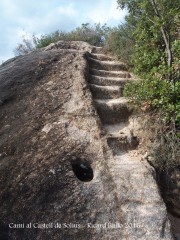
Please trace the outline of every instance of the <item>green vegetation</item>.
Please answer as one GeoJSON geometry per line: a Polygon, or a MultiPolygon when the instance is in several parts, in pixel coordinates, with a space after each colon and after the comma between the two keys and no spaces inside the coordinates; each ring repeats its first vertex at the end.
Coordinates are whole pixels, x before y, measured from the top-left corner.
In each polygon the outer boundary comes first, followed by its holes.
{"type": "Polygon", "coordinates": [[[131,26],[131,33],[133,37],[134,43],[131,50],[131,60],[134,66],[134,70],[143,80],[133,86],[128,85],[125,90],[125,94],[128,96],[133,96],[133,100],[137,103],[141,103],[144,101],[148,102],[153,107],[158,108],[164,112],[164,120],[167,122],[175,121],[176,123],[180,123],[180,118],[179,114],[180,108],[180,88],[179,79],[180,49],[180,41],[178,38],[178,24],[180,8],[179,7],[179,1],[174,0],[172,3],[167,0],[142,0],[144,1],[136,0],[118,0],[119,6],[122,8],[127,8],[129,11],[129,15],[126,19],[127,25],[131,26]]]}
{"type": "Polygon", "coordinates": [[[106,44],[111,52],[119,58],[117,59],[120,59],[127,63],[129,65],[130,65],[132,54],[132,47],[134,43],[134,39],[132,31],[133,31],[132,27],[131,26],[127,21],[126,23],[110,30],[109,33],[106,43],[106,44]]]}
{"type": "MultiPolygon", "coordinates": [[[[158,119],[156,114],[156,119],[154,120],[156,131],[154,141],[151,147],[150,146],[151,155],[153,158],[153,163],[156,168],[160,172],[164,171],[168,172],[170,170],[174,168],[179,167],[180,163],[180,158],[179,160],[180,152],[180,143],[179,138],[180,136],[177,131],[174,131],[170,124],[165,126],[161,118],[159,118],[158,119]]],[[[160,117],[160,113],[159,116],[160,117]]]]}
{"type": "MultiPolygon", "coordinates": [[[[157,163],[161,159],[162,164],[167,157],[167,153],[164,149],[168,149],[168,154],[169,158],[173,159],[177,161],[178,156],[174,152],[175,147],[170,147],[176,145],[179,137],[180,121],[180,31],[179,25],[180,21],[180,9],[179,0],[117,0],[119,7],[129,11],[124,23],[115,28],[110,28],[105,25],[96,24],[92,25],[87,23],[70,32],[57,31],[53,33],[40,36],[41,37],[32,36],[32,40],[23,39],[23,43],[18,46],[15,51],[16,55],[20,55],[25,54],[35,49],[41,48],[60,40],[71,41],[85,41],[96,46],[104,46],[120,59],[129,64],[134,72],[139,76],[141,80],[134,84],[127,84],[124,91],[125,96],[131,98],[134,103],[141,108],[144,106],[149,110],[158,112],[161,116],[162,120],[161,125],[163,131],[159,131],[158,141],[161,143],[154,149],[154,153],[161,152],[158,159],[158,154],[155,154],[157,158],[157,163]]],[[[168,166],[167,162],[165,165],[168,166]]]]}
{"type": "MultiPolygon", "coordinates": [[[[127,84],[124,91],[125,95],[132,99],[132,101],[140,107],[146,106],[153,113],[155,112],[161,115],[161,123],[156,121],[158,132],[154,140],[154,146],[152,150],[152,154],[158,167],[162,169],[166,169],[180,164],[179,153],[179,146],[178,142],[179,138],[180,120],[180,41],[179,23],[180,17],[180,10],[179,1],[157,0],[118,0],[119,7],[125,8],[129,11],[129,15],[126,18],[126,25],[130,27],[130,33],[134,42],[130,47],[131,54],[129,55],[134,71],[141,79],[134,85],[127,84]]],[[[120,33],[119,41],[124,41],[124,35],[120,33]]],[[[116,53],[120,56],[119,52],[116,53]]]]}
{"type": "Polygon", "coordinates": [[[39,37],[35,35],[32,36],[31,39],[27,39],[26,36],[23,36],[23,43],[19,44],[14,51],[15,55],[17,56],[26,54],[36,49],[48,46],[49,44],[54,43],[61,40],[68,41],[83,41],[87,42],[92,45],[99,46],[103,46],[108,36],[108,34],[110,30],[110,28],[106,26],[106,24],[103,25],[99,24],[90,25],[89,23],[85,23],[87,24],[82,24],[81,27],[76,28],[76,29],[69,32],[64,32],[59,30],[49,34],[44,34],[39,37]]]}
{"type": "Polygon", "coordinates": [[[94,24],[93,26],[88,23],[84,24],[82,24],[82,26],[77,28],[74,30],[68,33],[60,31],[57,31],[51,34],[47,35],[43,35],[39,38],[35,38],[35,44],[36,48],[41,48],[46,46],[52,43],[56,42],[60,40],[71,41],[83,41],[87,42],[92,45],[98,46],[102,46],[107,37],[109,29],[106,25],[94,24]]]}

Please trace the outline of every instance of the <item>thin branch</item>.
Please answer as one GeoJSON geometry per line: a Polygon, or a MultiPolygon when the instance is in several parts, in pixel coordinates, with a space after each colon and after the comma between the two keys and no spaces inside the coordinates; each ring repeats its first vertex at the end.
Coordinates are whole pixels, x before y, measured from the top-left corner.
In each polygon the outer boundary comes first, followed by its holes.
{"type": "Polygon", "coordinates": [[[148,20],[154,24],[155,24],[155,22],[147,16],[146,16],[148,20]]]}

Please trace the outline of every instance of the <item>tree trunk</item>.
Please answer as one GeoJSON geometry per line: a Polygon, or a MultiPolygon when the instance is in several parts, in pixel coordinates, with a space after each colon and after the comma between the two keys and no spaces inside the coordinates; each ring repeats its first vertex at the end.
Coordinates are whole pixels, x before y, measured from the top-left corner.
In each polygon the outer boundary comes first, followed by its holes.
{"type": "Polygon", "coordinates": [[[161,30],[163,37],[166,47],[167,57],[167,62],[169,67],[172,67],[172,52],[170,44],[170,39],[169,35],[166,30],[162,27],[161,26],[161,30]]]}
{"type": "MultiPolygon", "coordinates": [[[[161,27],[161,31],[163,38],[164,42],[165,42],[167,57],[167,63],[169,67],[172,67],[172,62],[173,58],[172,53],[170,41],[170,37],[168,31],[165,31],[167,30],[163,28],[163,26],[161,27]]],[[[155,13],[158,18],[160,19],[161,17],[157,7],[157,3],[156,5],[155,0],[150,0],[151,3],[153,7],[155,13]]]]}

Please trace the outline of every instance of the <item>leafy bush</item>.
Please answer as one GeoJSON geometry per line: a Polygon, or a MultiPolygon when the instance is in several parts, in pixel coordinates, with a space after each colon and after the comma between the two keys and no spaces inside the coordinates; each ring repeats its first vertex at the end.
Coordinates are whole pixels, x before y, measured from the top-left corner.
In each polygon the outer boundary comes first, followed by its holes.
{"type": "Polygon", "coordinates": [[[175,121],[177,125],[180,124],[180,82],[175,82],[175,85],[174,83],[169,81],[170,80],[162,80],[158,78],[153,78],[150,75],[148,79],[147,75],[143,80],[138,81],[137,83],[131,84],[127,84],[124,91],[124,95],[130,98],[134,103],[139,105],[139,107],[143,106],[143,103],[148,103],[149,108],[154,109],[154,108],[158,109],[164,113],[163,118],[164,122],[167,124],[170,122],[175,121]]]}
{"type": "MultiPolygon", "coordinates": [[[[168,67],[165,61],[165,54],[157,51],[149,50],[149,52],[144,51],[138,59],[135,53],[133,56],[133,61],[135,65],[134,71],[143,79],[132,85],[127,84],[124,91],[124,94],[132,99],[134,103],[138,104],[139,106],[146,102],[153,108],[158,109],[164,113],[163,121],[167,124],[170,122],[176,122],[176,126],[180,125],[180,87],[179,76],[180,78],[179,69],[179,53],[178,49],[180,45],[180,40],[175,40],[173,44],[173,52],[174,60],[172,64],[172,67],[168,67]],[[171,74],[171,79],[168,78],[171,74]],[[140,59],[142,62],[138,63],[140,59]]],[[[137,46],[135,48],[137,51],[137,46]]],[[[138,48],[141,50],[141,47],[138,48]]]]}
{"type": "Polygon", "coordinates": [[[82,24],[82,26],[75,29],[74,31],[70,32],[69,36],[70,40],[75,40],[88,42],[89,44],[97,46],[103,46],[105,41],[107,38],[108,34],[110,30],[110,28],[105,25],[107,24],[102,25],[102,27],[100,23],[98,24],[91,25],[88,23],[84,24],[82,24]]]}
{"type": "Polygon", "coordinates": [[[171,3],[167,0],[162,1],[160,0],[154,1],[142,0],[144,1],[134,0],[118,0],[119,6],[123,8],[127,8],[129,11],[129,15],[126,19],[128,25],[132,26],[130,33],[134,39],[134,45],[132,45],[131,56],[131,60],[134,66],[135,73],[139,75],[142,80],[132,86],[128,85],[126,86],[125,91],[126,96],[133,96],[133,99],[136,103],[141,104],[148,101],[151,107],[164,111],[164,118],[165,122],[173,121],[176,122],[180,122],[179,115],[180,105],[179,101],[180,91],[179,76],[180,78],[180,62],[179,58],[180,42],[177,38],[178,26],[178,19],[179,5],[177,0],[171,3]]]}
{"type": "Polygon", "coordinates": [[[179,154],[180,148],[179,142],[180,116],[180,46],[178,22],[179,20],[179,1],[157,0],[156,1],[152,0],[118,0],[119,7],[128,9],[130,17],[126,18],[128,24],[133,23],[133,27],[131,33],[134,40],[131,51],[131,60],[134,67],[134,72],[142,79],[133,84],[126,84],[124,92],[125,96],[129,97],[135,103],[143,110],[157,110],[161,115],[161,121],[155,126],[158,130],[151,152],[159,169],[168,169],[180,164],[179,154]]]}
{"type": "Polygon", "coordinates": [[[27,36],[23,36],[23,40],[22,41],[24,42],[20,43],[15,49],[14,52],[15,56],[17,56],[27,54],[35,49],[33,41],[27,38],[25,37],[27,36]]]}
{"type": "Polygon", "coordinates": [[[106,26],[106,24],[103,25],[99,24],[90,25],[89,23],[85,23],[87,24],[82,24],[81,27],[76,28],[76,29],[69,32],[64,32],[59,30],[49,34],[44,34],[39,37],[38,37],[34,35],[33,34],[31,39],[27,39],[24,35],[23,39],[23,43],[19,44],[14,51],[15,55],[21,55],[26,54],[36,49],[48,46],[50,43],[54,43],[61,40],[68,41],[83,41],[87,42],[92,45],[99,46],[103,46],[107,38],[110,28],[106,26]]]}
{"type": "Polygon", "coordinates": [[[38,48],[42,48],[47,46],[52,43],[56,42],[61,39],[62,41],[64,37],[65,39],[65,33],[63,32],[55,31],[54,33],[48,34],[44,34],[39,37],[33,36],[33,42],[35,46],[36,50],[38,48]]]}
{"type": "Polygon", "coordinates": [[[180,144],[179,137],[180,137],[178,132],[173,130],[163,130],[163,127],[161,127],[157,133],[159,133],[156,135],[156,139],[151,147],[152,151],[151,150],[151,155],[153,158],[155,167],[159,167],[157,168],[162,171],[172,169],[178,166],[179,166],[180,162],[179,163],[180,149],[180,144]]]}
{"type": "Polygon", "coordinates": [[[120,59],[129,64],[131,60],[132,51],[133,39],[133,38],[130,25],[126,23],[124,24],[112,29],[109,33],[108,37],[106,41],[106,44],[111,52],[119,58],[117,59],[120,59]]]}

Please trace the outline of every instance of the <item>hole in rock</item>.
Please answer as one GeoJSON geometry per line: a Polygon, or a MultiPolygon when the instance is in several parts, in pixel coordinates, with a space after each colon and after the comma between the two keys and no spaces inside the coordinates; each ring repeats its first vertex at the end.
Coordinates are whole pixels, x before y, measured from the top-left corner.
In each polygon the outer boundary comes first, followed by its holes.
{"type": "Polygon", "coordinates": [[[138,140],[137,136],[133,136],[132,139],[132,147],[135,148],[139,145],[139,138],[138,140]]]}
{"type": "Polygon", "coordinates": [[[92,180],[93,178],[94,177],[92,168],[91,168],[90,164],[80,159],[76,159],[71,162],[72,168],[73,171],[75,175],[80,181],[87,182],[92,180]]]}

